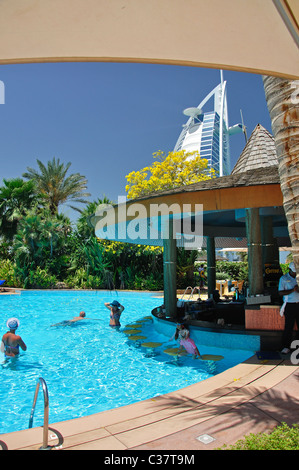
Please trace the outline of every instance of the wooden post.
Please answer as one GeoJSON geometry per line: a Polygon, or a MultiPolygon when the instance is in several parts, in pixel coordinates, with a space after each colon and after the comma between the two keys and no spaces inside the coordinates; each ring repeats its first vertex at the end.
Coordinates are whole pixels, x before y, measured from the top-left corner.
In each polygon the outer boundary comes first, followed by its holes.
{"type": "Polygon", "coordinates": [[[263,283],[263,272],[262,253],[261,232],[261,228],[259,212],[259,208],[251,208],[246,210],[246,226],[248,249],[248,259],[249,281],[249,294],[251,295],[262,294],[264,290],[263,283]]]}
{"type": "Polygon", "coordinates": [[[212,295],[216,287],[216,267],[215,246],[215,241],[214,237],[207,236],[207,269],[208,291],[208,296],[210,299],[211,293],[212,295]]]}
{"type": "Polygon", "coordinates": [[[176,284],[176,240],[173,236],[173,220],[169,218],[169,235],[167,238],[163,237],[163,263],[164,285],[164,304],[166,311],[166,315],[171,317],[175,319],[177,316],[177,307],[176,284]]]}

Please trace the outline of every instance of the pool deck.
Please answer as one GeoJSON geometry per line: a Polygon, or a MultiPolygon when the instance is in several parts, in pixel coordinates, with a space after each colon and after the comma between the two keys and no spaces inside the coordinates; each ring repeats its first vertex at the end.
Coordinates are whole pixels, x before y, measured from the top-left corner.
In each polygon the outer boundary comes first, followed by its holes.
{"type": "MultiPolygon", "coordinates": [[[[269,431],[282,422],[292,425],[299,422],[299,400],[298,393],[299,367],[291,364],[290,359],[260,360],[255,355],[248,360],[220,374],[206,380],[171,393],[126,406],[77,419],[51,424],[49,428],[49,446],[56,450],[99,450],[130,451],[145,450],[153,452],[164,450],[211,450],[220,447],[224,444],[231,445],[248,434],[269,431]],[[214,440],[210,443],[201,442],[197,438],[205,435],[211,436],[214,440]]],[[[42,427],[0,435],[0,450],[38,450],[42,444],[42,427]]]]}

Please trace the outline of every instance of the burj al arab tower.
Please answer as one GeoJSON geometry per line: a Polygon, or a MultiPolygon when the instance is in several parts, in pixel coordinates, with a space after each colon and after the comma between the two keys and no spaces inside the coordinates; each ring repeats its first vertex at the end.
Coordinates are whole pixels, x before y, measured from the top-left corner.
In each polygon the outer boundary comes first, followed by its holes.
{"type": "Polygon", "coordinates": [[[228,120],[226,89],[227,82],[223,80],[223,75],[221,70],[221,83],[214,88],[201,102],[198,106],[185,109],[183,113],[189,117],[187,123],[183,125],[183,129],[179,137],[175,146],[174,151],[186,150],[191,152],[197,150],[202,158],[208,159],[209,164],[216,172],[217,176],[230,175],[230,167],[229,136],[243,131],[242,123],[229,127],[228,120]],[[214,110],[207,112],[203,112],[204,106],[214,98],[214,110]]]}

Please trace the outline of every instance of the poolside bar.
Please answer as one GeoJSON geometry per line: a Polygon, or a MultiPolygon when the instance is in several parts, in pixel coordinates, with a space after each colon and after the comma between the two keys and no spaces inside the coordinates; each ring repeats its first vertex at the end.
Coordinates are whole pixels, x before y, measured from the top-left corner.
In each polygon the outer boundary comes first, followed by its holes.
{"type": "MultiPolygon", "coordinates": [[[[283,201],[277,165],[276,151],[273,138],[262,126],[257,125],[230,175],[221,177],[127,201],[125,209],[115,208],[116,212],[123,214],[136,203],[145,205],[147,219],[143,225],[148,228],[153,223],[160,227],[155,240],[150,237],[148,231],[143,232],[141,237],[131,241],[127,229],[132,217],[123,218],[113,215],[110,222],[119,226],[116,234],[122,233],[122,238],[113,238],[118,240],[133,243],[153,244],[163,246],[164,296],[162,304],[152,313],[156,318],[167,319],[173,322],[184,319],[191,327],[196,325],[202,328],[208,328],[219,333],[229,330],[236,333],[260,334],[263,346],[269,349],[277,348],[285,321],[279,315],[281,300],[278,294],[278,280],[282,274],[279,262],[279,247],[291,247],[287,223],[283,207],[283,201]],[[196,209],[196,204],[202,204],[202,241],[207,250],[207,299],[201,299],[202,292],[198,291],[198,299],[186,293],[179,298],[176,286],[176,246],[184,246],[184,236],[192,236],[196,209]],[[227,283],[216,282],[216,260],[215,249],[228,247],[237,249],[241,246],[248,249],[248,286],[243,282],[235,283],[234,289],[238,292],[238,299],[233,299],[227,283]],[[170,208],[175,203],[179,205],[181,214],[167,214],[168,236],[163,235],[163,226],[166,222],[162,215],[159,222],[153,220],[150,215],[151,204],[162,204],[170,208]],[[182,224],[189,218],[190,224],[182,224]],[[184,212],[185,207],[189,208],[188,213],[184,212]]],[[[92,220],[98,238],[105,236],[98,228],[99,215],[95,214],[92,220]]],[[[138,215],[137,220],[145,217],[144,213],[138,215]]],[[[191,286],[194,295],[197,290],[195,286],[191,286]]]]}

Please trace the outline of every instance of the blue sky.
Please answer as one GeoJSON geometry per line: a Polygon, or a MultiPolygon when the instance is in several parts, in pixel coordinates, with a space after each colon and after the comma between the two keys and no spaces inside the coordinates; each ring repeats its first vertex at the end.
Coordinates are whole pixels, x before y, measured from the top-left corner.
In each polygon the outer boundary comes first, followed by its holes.
{"type": "MultiPolygon", "coordinates": [[[[118,195],[125,195],[126,175],[153,163],[152,154],[158,150],[172,151],[186,118],[182,112],[185,108],[198,105],[201,101],[220,81],[220,74],[218,70],[166,65],[86,62],[88,63],[60,63],[0,65],[0,80],[5,84],[5,104],[0,104],[0,146],[1,162],[0,185],[3,179],[21,176],[28,166],[37,168],[36,158],[45,163],[55,157],[66,163],[71,162],[70,172],[79,172],[87,178],[91,201],[105,195],[116,202],[118,195]]],[[[249,137],[258,122],[272,133],[270,117],[267,109],[261,76],[257,75],[224,71],[224,78],[227,83],[229,126],[239,122],[241,108],[249,137]]],[[[231,169],[245,146],[244,134],[239,134],[230,138],[231,169]]],[[[63,212],[73,218],[73,212],[64,207],[63,212]]]]}

